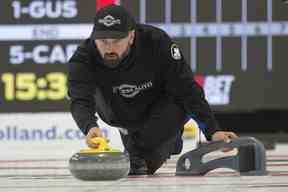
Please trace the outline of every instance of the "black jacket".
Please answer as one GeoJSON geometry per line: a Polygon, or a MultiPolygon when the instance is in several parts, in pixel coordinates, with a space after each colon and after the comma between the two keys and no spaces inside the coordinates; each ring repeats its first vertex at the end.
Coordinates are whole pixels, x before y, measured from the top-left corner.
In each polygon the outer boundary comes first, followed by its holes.
{"type": "Polygon", "coordinates": [[[147,116],[147,112],[152,105],[165,97],[172,97],[175,103],[181,107],[187,112],[187,116],[193,117],[199,124],[201,129],[207,138],[211,140],[211,135],[218,130],[217,124],[206,100],[205,100],[203,91],[194,80],[192,72],[189,66],[185,61],[179,49],[165,32],[157,28],[151,26],[139,24],[136,29],[136,39],[129,54],[116,68],[112,69],[105,66],[93,40],[88,39],[81,43],[77,50],[69,62],[69,78],[68,93],[71,99],[71,112],[77,124],[84,134],[87,134],[90,128],[97,126],[95,112],[97,112],[104,121],[111,125],[125,127],[129,128],[141,121],[147,116]]]}

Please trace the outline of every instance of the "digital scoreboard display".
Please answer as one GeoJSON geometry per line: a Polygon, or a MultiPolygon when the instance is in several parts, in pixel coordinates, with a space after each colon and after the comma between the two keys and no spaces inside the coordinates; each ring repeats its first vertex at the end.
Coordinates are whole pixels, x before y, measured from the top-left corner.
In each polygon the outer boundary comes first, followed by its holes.
{"type": "Polygon", "coordinates": [[[88,4],[82,1],[70,0],[41,1],[37,0],[33,1],[18,1],[1,1],[0,4],[0,91],[0,112],[30,112],[67,111],[68,108],[66,96],[67,92],[67,81],[66,66],[67,62],[76,49],[80,41],[89,35],[90,26],[96,11],[96,1],[92,1],[88,4]],[[75,36],[73,27],[79,33],[75,36]],[[81,30],[86,31],[80,38],[81,30]]]}
{"type": "MultiPolygon", "coordinates": [[[[122,4],[134,15],[137,21],[154,25],[163,29],[178,43],[188,63],[195,74],[195,78],[205,91],[207,100],[215,111],[240,111],[284,109],[288,109],[288,92],[286,87],[288,67],[288,5],[281,0],[156,0],[141,0],[125,1],[113,1],[122,4]]],[[[68,111],[69,107],[67,97],[67,62],[76,49],[79,43],[90,35],[94,15],[98,4],[108,2],[99,0],[91,1],[69,0],[32,0],[28,1],[12,0],[10,1],[0,1],[0,112],[43,112],[68,111]]]]}

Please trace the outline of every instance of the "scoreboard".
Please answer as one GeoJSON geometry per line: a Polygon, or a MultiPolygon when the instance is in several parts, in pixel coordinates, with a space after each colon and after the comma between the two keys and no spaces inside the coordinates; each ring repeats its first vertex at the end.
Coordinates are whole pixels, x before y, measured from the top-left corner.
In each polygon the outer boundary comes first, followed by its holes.
{"type": "Polygon", "coordinates": [[[77,47],[80,41],[88,36],[96,9],[96,2],[92,1],[88,4],[82,1],[70,0],[41,1],[37,0],[25,1],[1,1],[0,4],[0,67],[0,112],[30,112],[67,111],[68,105],[66,98],[67,90],[67,81],[66,66],[67,62],[77,47]]]}
{"type": "MultiPolygon", "coordinates": [[[[204,89],[208,101],[215,111],[248,111],[262,109],[268,110],[279,109],[288,109],[288,91],[286,87],[288,67],[287,63],[288,41],[288,5],[281,0],[139,0],[127,1],[115,1],[126,7],[139,22],[151,24],[159,27],[166,31],[179,45],[188,63],[195,74],[195,79],[204,89]]],[[[54,0],[32,0],[26,1],[13,0],[9,1],[0,1],[0,113],[15,112],[42,112],[69,111],[67,97],[67,62],[81,41],[89,36],[93,27],[92,23],[98,3],[106,1],[54,0]]]]}

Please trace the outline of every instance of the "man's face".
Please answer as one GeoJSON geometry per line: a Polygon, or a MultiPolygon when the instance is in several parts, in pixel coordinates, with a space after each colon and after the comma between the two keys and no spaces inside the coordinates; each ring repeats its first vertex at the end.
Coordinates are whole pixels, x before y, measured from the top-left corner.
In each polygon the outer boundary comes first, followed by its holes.
{"type": "Polygon", "coordinates": [[[120,39],[96,39],[95,42],[98,49],[104,61],[104,64],[112,68],[116,67],[121,61],[124,57],[128,55],[130,48],[133,43],[135,35],[135,31],[130,31],[127,37],[120,39]]]}

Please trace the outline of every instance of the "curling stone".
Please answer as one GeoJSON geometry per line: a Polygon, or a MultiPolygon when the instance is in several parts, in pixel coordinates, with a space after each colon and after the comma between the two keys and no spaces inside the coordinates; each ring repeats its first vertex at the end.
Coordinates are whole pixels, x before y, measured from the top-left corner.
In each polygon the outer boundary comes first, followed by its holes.
{"type": "Polygon", "coordinates": [[[69,161],[69,169],[73,176],[81,180],[93,181],[110,180],[116,180],[127,176],[130,168],[130,163],[128,154],[124,153],[119,150],[111,148],[108,144],[106,138],[96,137],[91,140],[99,146],[96,148],[83,149],[77,153],[72,156],[69,161]]]}
{"type": "Polygon", "coordinates": [[[240,137],[232,140],[231,142],[227,143],[223,141],[217,141],[202,145],[196,149],[183,154],[177,161],[176,171],[176,175],[181,176],[197,176],[204,175],[210,171],[219,168],[229,168],[239,172],[241,176],[242,175],[257,176],[263,175],[267,175],[266,166],[266,152],[264,146],[261,142],[256,139],[252,137],[240,137]],[[202,164],[202,157],[206,154],[224,148],[238,148],[238,152],[235,156],[222,157],[202,164]]]}

